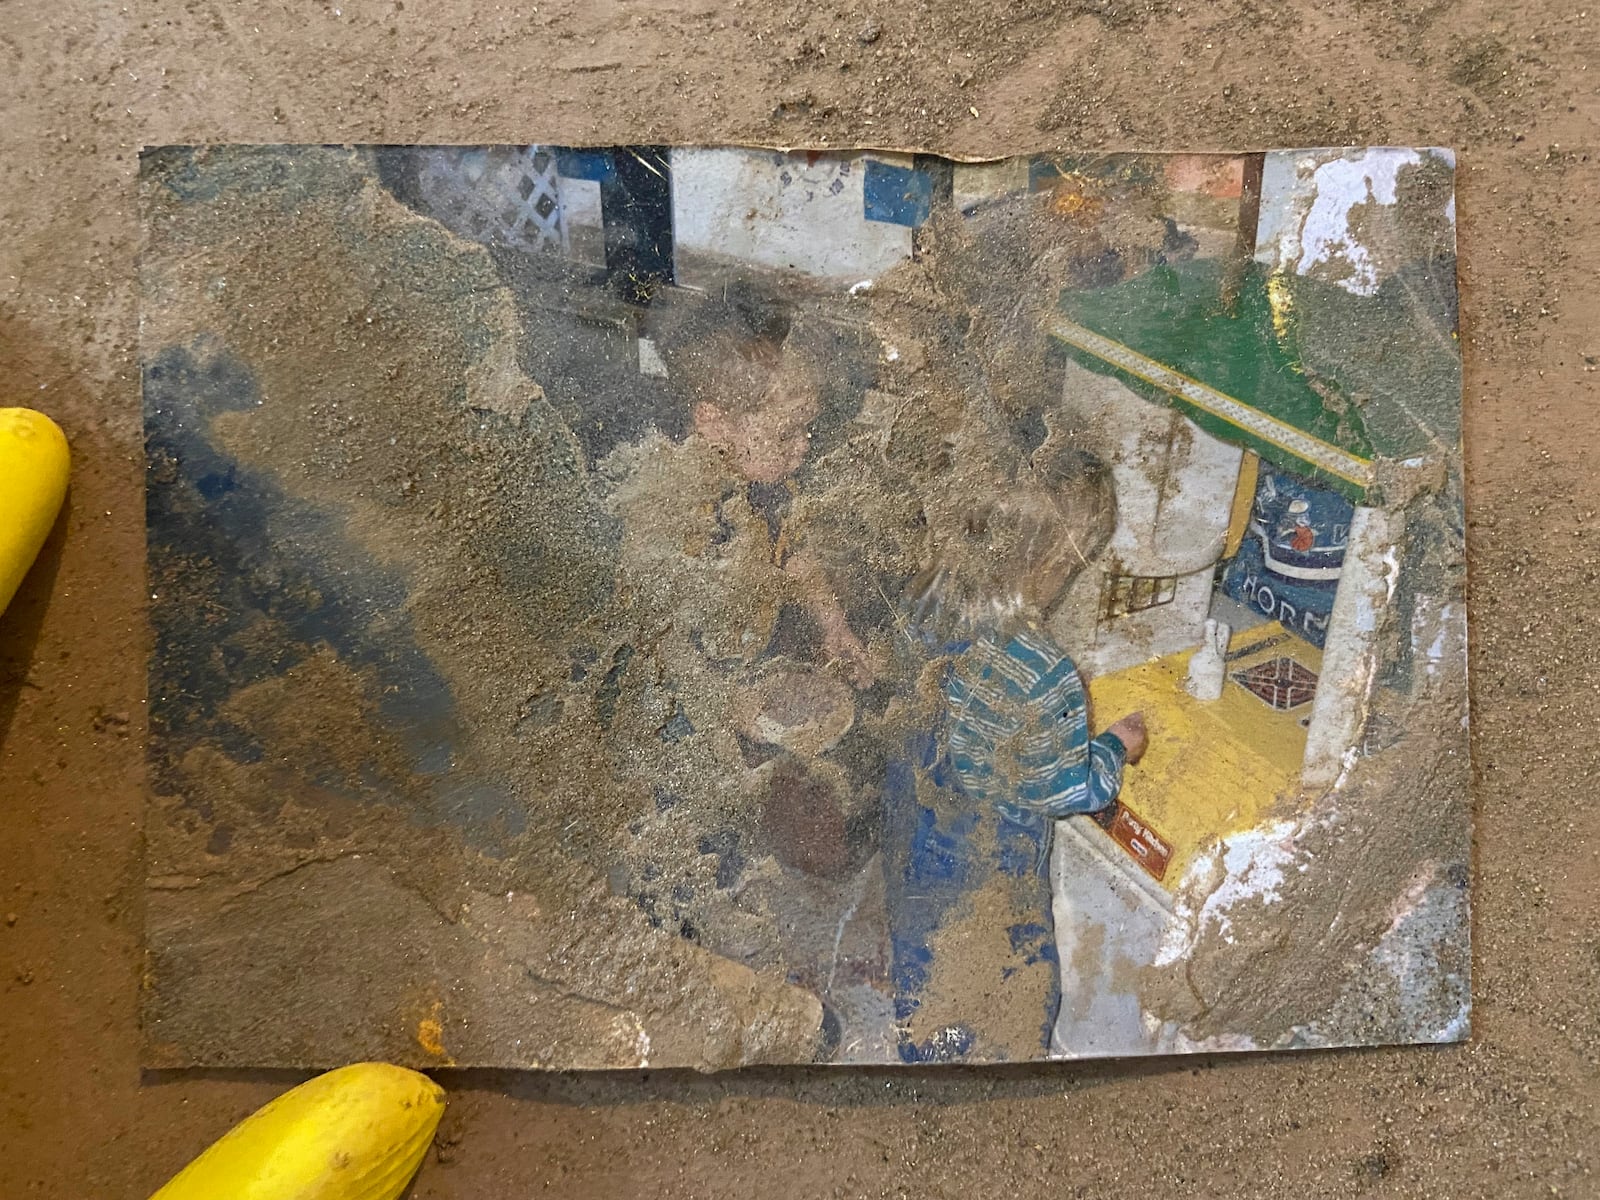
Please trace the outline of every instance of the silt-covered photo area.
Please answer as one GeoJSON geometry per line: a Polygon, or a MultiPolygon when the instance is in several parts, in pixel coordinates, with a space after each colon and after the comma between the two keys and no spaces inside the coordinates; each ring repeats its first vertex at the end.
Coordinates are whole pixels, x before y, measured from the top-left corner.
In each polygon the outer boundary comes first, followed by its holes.
{"type": "Polygon", "coordinates": [[[1328,149],[1233,155],[1034,156],[973,164],[885,151],[533,146],[169,148],[143,156],[142,322],[152,622],[146,1061],[151,1065],[312,1066],[359,1059],[548,1069],[968,1062],[1457,1040],[1467,1034],[1469,821],[1452,156],[1438,149],[1328,149]]]}

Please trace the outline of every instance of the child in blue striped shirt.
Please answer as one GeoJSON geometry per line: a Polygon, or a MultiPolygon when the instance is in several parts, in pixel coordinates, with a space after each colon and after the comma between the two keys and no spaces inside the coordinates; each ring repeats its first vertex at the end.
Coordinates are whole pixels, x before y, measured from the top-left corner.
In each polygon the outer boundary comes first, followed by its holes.
{"type": "Polygon", "coordinates": [[[899,1053],[906,1062],[1034,1059],[1048,1054],[1060,996],[1048,864],[1054,820],[1108,808],[1119,794],[1124,766],[1140,758],[1147,738],[1141,714],[1131,714],[1091,739],[1085,687],[1071,659],[1044,632],[1045,619],[1074,578],[1105,545],[1115,524],[1115,500],[1108,469],[1090,455],[1069,451],[1055,456],[1048,467],[1025,469],[1006,499],[982,504],[959,518],[936,549],[935,563],[909,585],[904,604],[923,641],[951,658],[941,686],[946,709],[943,730],[914,738],[907,758],[890,765],[886,782],[884,854],[899,1053]]]}

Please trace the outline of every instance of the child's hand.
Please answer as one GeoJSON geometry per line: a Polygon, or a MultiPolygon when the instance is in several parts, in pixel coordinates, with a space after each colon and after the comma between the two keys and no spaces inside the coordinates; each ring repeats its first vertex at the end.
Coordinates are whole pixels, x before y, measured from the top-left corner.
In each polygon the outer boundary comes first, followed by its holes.
{"type": "Polygon", "coordinates": [[[1137,763],[1143,756],[1148,746],[1148,737],[1146,725],[1142,713],[1136,712],[1119,719],[1108,731],[1118,737],[1125,747],[1128,763],[1137,763]]]}

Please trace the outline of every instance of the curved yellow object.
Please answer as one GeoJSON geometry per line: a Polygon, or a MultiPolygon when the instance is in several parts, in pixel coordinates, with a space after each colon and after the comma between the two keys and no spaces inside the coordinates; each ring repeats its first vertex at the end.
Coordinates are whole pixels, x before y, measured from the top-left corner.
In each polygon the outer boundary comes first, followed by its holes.
{"type": "Polygon", "coordinates": [[[47,538],[59,512],[67,490],[70,457],[66,439],[60,428],[46,415],[26,408],[0,408],[0,615],[6,609],[47,538]]]}
{"type": "Polygon", "coordinates": [[[154,1200],[397,1200],[418,1168],[444,1111],[444,1091],[418,1072],[384,1063],[360,1063],[322,1074],[278,1097],[235,1126],[154,1195],[154,1200]]]}

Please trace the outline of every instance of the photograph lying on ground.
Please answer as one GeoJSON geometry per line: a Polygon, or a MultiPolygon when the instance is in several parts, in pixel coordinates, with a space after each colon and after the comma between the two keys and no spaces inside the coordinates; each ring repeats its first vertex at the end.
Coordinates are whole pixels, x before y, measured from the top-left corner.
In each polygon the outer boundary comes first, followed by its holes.
{"type": "Polygon", "coordinates": [[[323,1066],[360,1059],[550,1069],[971,1062],[1459,1040],[1468,1032],[1468,757],[1452,155],[1440,149],[1318,149],[1235,155],[1062,155],[965,164],[914,154],[645,146],[291,147],[156,148],[143,155],[142,349],[152,623],[145,1054],[148,1065],[323,1066]]]}

